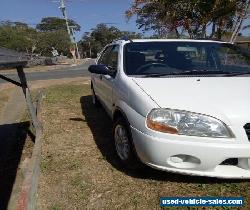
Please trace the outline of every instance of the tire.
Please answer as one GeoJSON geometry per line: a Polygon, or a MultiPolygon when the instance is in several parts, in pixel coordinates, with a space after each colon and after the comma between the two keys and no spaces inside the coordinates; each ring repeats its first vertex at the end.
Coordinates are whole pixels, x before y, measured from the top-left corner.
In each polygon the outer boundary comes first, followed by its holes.
{"type": "Polygon", "coordinates": [[[120,117],[113,123],[113,133],[112,131],[115,152],[118,157],[118,158],[126,168],[131,169],[138,169],[142,164],[137,156],[133,143],[133,141],[129,125],[127,121],[120,117]]]}
{"type": "Polygon", "coordinates": [[[91,84],[92,98],[92,104],[96,107],[100,107],[101,106],[100,102],[97,97],[94,90],[93,85],[91,84]]]}

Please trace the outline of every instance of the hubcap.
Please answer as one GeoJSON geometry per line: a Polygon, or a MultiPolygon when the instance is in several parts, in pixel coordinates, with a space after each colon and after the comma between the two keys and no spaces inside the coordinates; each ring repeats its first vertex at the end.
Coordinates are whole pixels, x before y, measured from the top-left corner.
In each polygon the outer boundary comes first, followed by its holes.
{"type": "Polygon", "coordinates": [[[124,126],[120,125],[117,125],[115,129],[115,145],[118,156],[123,160],[127,160],[129,156],[130,150],[129,141],[128,137],[127,132],[124,126]]]}

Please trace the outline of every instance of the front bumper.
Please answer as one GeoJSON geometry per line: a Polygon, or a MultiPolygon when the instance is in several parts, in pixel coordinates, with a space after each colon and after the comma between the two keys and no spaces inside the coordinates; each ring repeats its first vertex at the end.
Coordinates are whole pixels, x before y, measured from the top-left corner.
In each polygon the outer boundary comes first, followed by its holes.
{"type": "Polygon", "coordinates": [[[232,179],[250,179],[250,143],[243,143],[239,144],[233,143],[217,143],[192,142],[180,140],[157,137],[143,133],[135,128],[131,127],[131,130],[137,154],[142,162],[154,168],[161,170],[184,174],[202,176],[232,179]],[[228,159],[238,159],[238,164],[234,165],[222,165],[222,162],[228,159]]]}

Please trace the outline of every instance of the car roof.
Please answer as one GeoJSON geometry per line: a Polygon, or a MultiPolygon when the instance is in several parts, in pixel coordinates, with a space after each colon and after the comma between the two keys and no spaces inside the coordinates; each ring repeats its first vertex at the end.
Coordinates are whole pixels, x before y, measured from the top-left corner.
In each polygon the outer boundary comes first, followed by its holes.
{"type": "Polygon", "coordinates": [[[113,44],[123,44],[131,42],[199,42],[204,43],[204,42],[221,43],[229,43],[227,42],[215,40],[203,39],[138,39],[124,40],[120,39],[122,40],[117,40],[112,43],[113,44]]]}

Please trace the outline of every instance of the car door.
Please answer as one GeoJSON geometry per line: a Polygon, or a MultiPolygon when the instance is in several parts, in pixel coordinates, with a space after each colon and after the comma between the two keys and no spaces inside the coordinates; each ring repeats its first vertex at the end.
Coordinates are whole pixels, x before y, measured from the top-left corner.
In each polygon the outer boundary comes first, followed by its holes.
{"type": "MultiPolygon", "coordinates": [[[[115,78],[115,76],[106,75],[102,75],[101,77],[100,75],[100,85],[102,98],[105,108],[110,115],[112,114],[113,98],[113,85],[115,78]]],[[[112,45],[107,57],[105,60],[101,60],[99,64],[103,64],[107,66],[108,67],[111,72],[112,70],[115,74],[117,72],[118,64],[118,59],[119,45],[112,45]]]]}
{"type": "MultiPolygon", "coordinates": [[[[92,77],[93,87],[94,85],[94,90],[96,95],[103,104],[104,101],[104,94],[101,87],[101,83],[103,75],[97,74],[93,74],[92,77]]],[[[104,64],[106,65],[108,57],[109,57],[109,54],[112,48],[112,46],[107,46],[103,51],[100,56],[98,60],[97,59],[97,64],[104,64]]]]}

